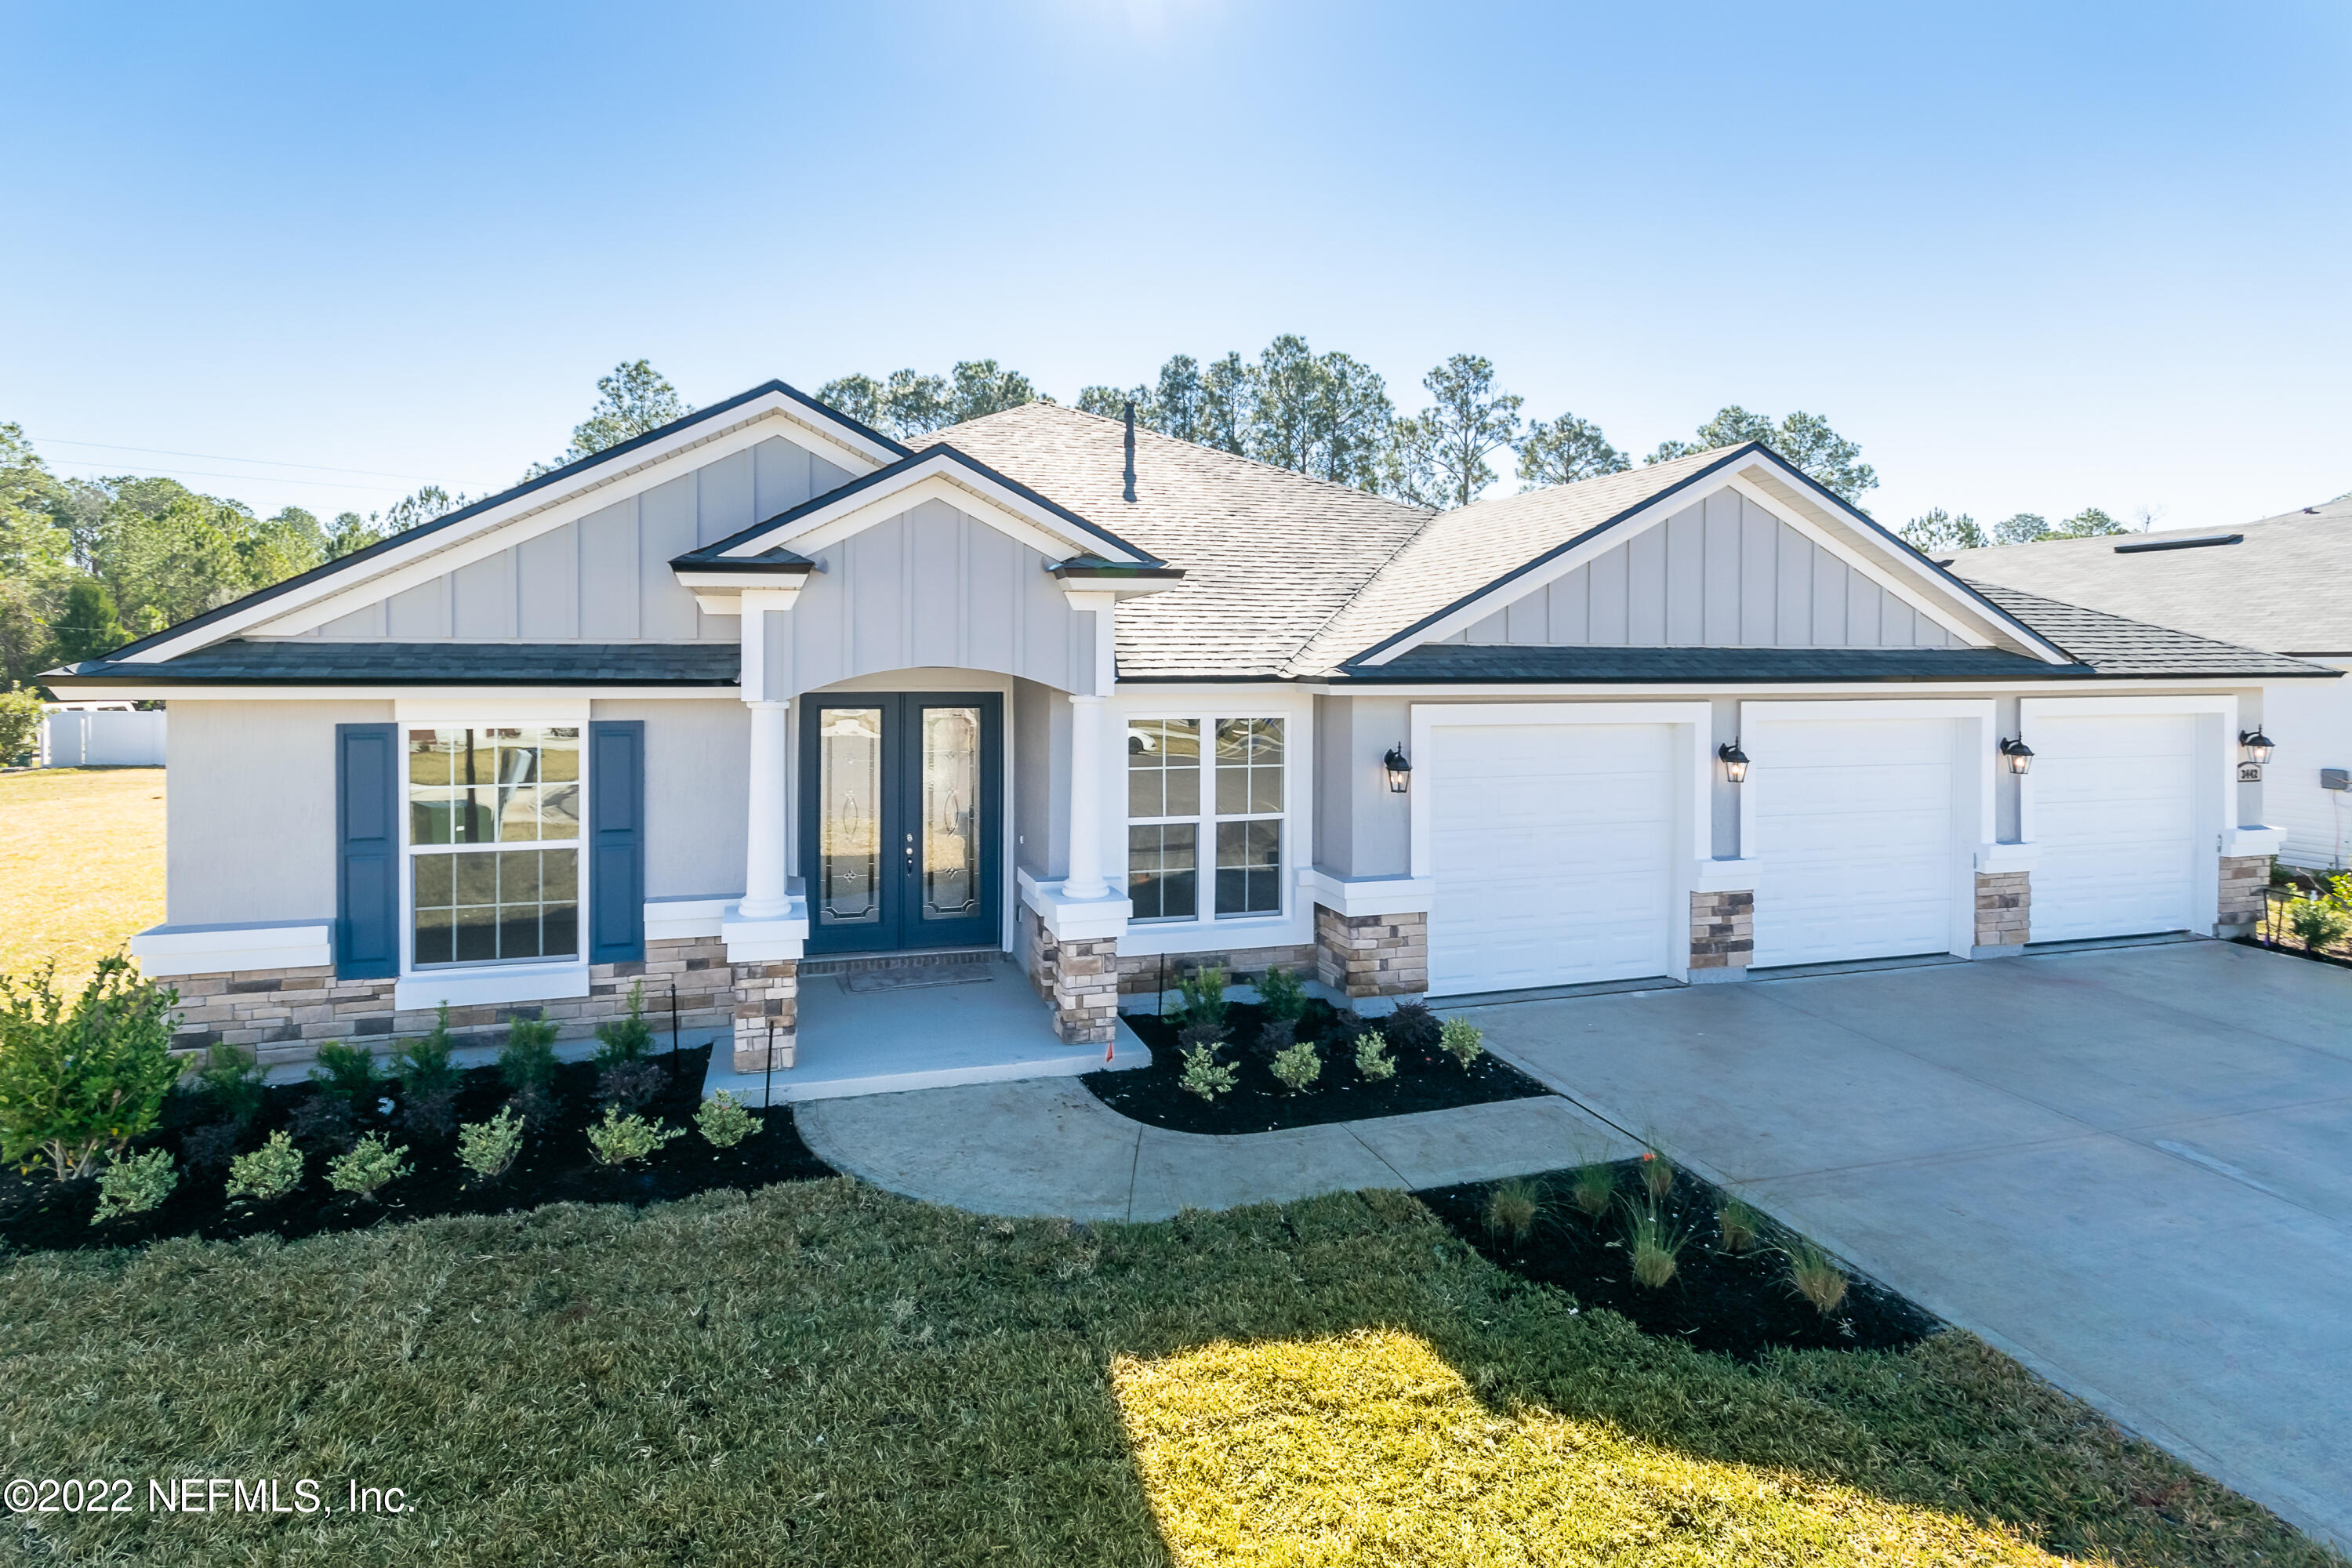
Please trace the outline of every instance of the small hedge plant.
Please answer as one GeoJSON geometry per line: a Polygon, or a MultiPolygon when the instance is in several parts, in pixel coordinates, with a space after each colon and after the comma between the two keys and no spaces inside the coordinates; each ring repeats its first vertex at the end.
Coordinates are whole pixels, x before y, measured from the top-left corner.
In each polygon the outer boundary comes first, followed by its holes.
{"type": "Polygon", "coordinates": [[[247,1126],[261,1110],[265,1099],[264,1079],[254,1053],[244,1046],[217,1041],[208,1047],[205,1063],[194,1074],[198,1092],[218,1110],[222,1119],[238,1127],[247,1126]]]}
{"type": "Polygon", "coordinates": [[[361,1138],[352,1150],[329,1163],[328,1182],[336,1190],[353,1194],[364,1199],[373,1200],[378,1191],[390,1182],[410,1173],[411,1167],[404,1158],[408,1152],[407,1146],[389,1147],[380,1134],[371,1133],[361,1138]]]}
{"type": "Polygon", "coordinates": [[[517,1091],[544,1088],[552,1082],[559,1064],[553,1047],[560,1026],[551,1020],[516,1017],[511,1022],[499,1058],[499,1074],[509,1089],[517,1091]]]}
{"type": "Polygon", "coordinates": [[[1439,1045],[1466,1071],[1471,1070],[1484,1052],[1483,1032],[1462,1018],[1444,1020],[1440,1029],[1439,1045]]]}
{"type": "Polygon", "coordinates": [[[364,1048],[346,1046],[331,1039],[319,1047],[310,1077],[320,1095],[340,1100],[355,1113],[368,1110],[382,1081],[375,1057],[364,1048]]]}
{"type": "Polygon", "coordinates": [[[600,1043],[593,1059],[603,1068],[640,1060],[649,1055],[653,1042],[653,1029],[644,1017],[644,987],[641,980],[632,984],[625,1016],[597,1025],[593,1033],[600,1043]]]}
{"type": "Polygon", "coordinates": [[[1203,965],[1189,975],[1179,975],[1178,986],[1181,1001],[1180,1012],[1186,1026],[1223,1029],[1228,1004],[1225,997],[1226,977],[1223,969],[1217,965],[1203,965]]]}
{"type": "Polygon", "coordinates": [[[719,1091],[701,1106],[697,1114],[697,1129],[705,1141],[719,1150],[732,1148],[761,1130],[761,1121],[725,1091],[719,1091]]]}
{"type": "Polygon", "coordinates": [[[166,1096],[179,1079],[184,1063],[170,1051],[178,994],[141,982],[127,957],[118,952],[104,959],[70,1004],[56,985],[54,958],[23,980],[0,973],[0,1154],[27,1171],[46,1159],[59,1182],[89,1176],[105,1150],[120,1151],[155,1125],[166,1096]]]}
{"type": "Polygon", "coordinates": [[[1263,972],[1257,984],[1261,1014],[1265,1019],[1297,1023],[1306,1012],[1308,999],[1303,984],[1289,968],[1274,967],[1263,972]]]}
{"type": "Polygon", "coordinates": [[[621,1111],[618,1107],[608,1107],[602,1121],[587,1129],[593,1156],[601,1163],[613,1167],[647,1159],[669,1142],[684,1134],[684,1129],[669,1129],[660,1122],[621,1111]]]}
{"type": "Polygon", "coordinates": [[[305,1159],[283,1131],[273,1132],[261,1148],[232,1159],[226,1191],[227,1198],[264,1203],[275,1201],[292,1192],[301,1180],[305,1159]]]}
{"type": "Polygon", "coordinates": [[[1393,1078],[1397,1070],[1396,1063],[1389,1052],[1388,1042],[1381,1032],[1371,1031],[1358,1037],[1354,1043],[1354,1062],[1359,1076],[1368,1081],[1381,1081],[1393,1078]]]}
{"type": "Polygon", "coordinates": [[[1319,1079],[1322,1069],[1321,1058],[1311,1042],[1299,1042],[1274,1056],[1270,1069],[1275,1077],[1294,1093],[1306,1092],[1319,1079]]]}
{"type": "Polygon", "coordinates": [[[170,1152],[157,1148],[140,1154],[112,1160],[100,1176],[100,1201],[90,1221],[94,1226],[120,1216],[151,1212],[161,1205],[179,1184],[180,1176],[170,1152]]]}
{"type": "Polygon", "coordinates": [[[1230,1091],[1236,1086],[1237,1075],[1234,1068],[1218,1060],[1213,1045],[1203,1044],[1188,1050],[1184,1056],[1185,1066],[1179,1080],[1180,1087],[1212,1103],[1218,1096],[1230,1091]]]}
{"type": "Polygon", "coordinates": [[[524,1121],[510,1109],[504,1109],[487,1121],[466,1124],[458,1130],[458,1161],[481,1183],[495,1182],[506,1173],[519,1153],[524,1131],[524,1121]]]}

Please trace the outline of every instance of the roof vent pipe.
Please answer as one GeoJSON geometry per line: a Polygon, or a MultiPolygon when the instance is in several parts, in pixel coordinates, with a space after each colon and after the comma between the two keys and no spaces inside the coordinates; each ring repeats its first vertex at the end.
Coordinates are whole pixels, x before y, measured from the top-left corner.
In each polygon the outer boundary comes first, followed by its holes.
{"type": "Polygon", "coordinates": [[[1123,498],[1128,503],[1137,500],[1135,458],[1135,402],[1130,398],[1125,405],[1125,458],[1123,498]]]}

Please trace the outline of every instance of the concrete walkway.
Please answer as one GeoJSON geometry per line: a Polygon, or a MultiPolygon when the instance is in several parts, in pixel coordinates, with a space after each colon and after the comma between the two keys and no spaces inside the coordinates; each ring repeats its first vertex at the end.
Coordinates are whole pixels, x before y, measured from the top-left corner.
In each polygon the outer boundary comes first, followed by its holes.
{"type": "Polygon", "coordinates": [[[1252,1135],[1204,1136],[1146,1126],[1110,1110],[1084,1087],[1065,1079],[1036,1079],[802,1103],[797,1111],[799,1131],[812,1149],[835,1168],[908,1196],[982,1213],[1117,1221],[1164,1220],[1187,1208],[1217,1209],[1370,1187],[1412,1188],[1491,1179],[1633,1152],[1630,1141],[1561,1099],[1550,1096],[1252,1135]]]}
{"type": "Polygon", "coordinates": [[[2128,1426],[2338,1546],[2352,1546],[2352,972],[2221,942],[2200,942],[1471,1009],[1496,1052],[1764,1207],[1951,1321],[1968,1327],[2128,1426]]]}

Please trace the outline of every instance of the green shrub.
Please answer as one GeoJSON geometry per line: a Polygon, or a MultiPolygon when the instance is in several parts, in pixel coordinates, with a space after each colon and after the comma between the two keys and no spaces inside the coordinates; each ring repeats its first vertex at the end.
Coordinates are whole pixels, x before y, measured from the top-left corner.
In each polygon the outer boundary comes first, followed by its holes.
{"type": "Polygon", "coordinates": [[[649,1158],[670,1141],[684,1135],[684,1129],[668,1129],[657,1121],[623,1113],[617,1106],[608,1107],[601,1122],[590,1127],[587,1134],[593,1157],[602,1164],[615,1166],[649,1158]]]}
{"type": "Polygon", "coordinates": [[[404,1096],[413,1099],[440,1096],[454,1093],[462,1077],[453,1059],[455,1045],[447,1028],[448,1008],[445,1003],[438,1007],[435,1027],[425,1036],[405,1042],[394,1054],[391,1066],[404,1096]]]}
{"type": "Polygon", "coordinates": [[[1388,1043],[1381,1032],[1371,1031],[1358,1037],[1354,1043],[1356,1069],[1360,1077],[1371,1082],[1393,1079],[1397,1070],[1396,1063],[1389,1052],[1388,1043]]]}
{"type": "Polygon", "coordinates": [[[761,1121],[725,1091],[720,1091],[703,1103],[697,1114],[697,1129],[705,1140],[718,1149],[731,1148],[761,1130],[761,1121]]]}
{"type": "Polygon", "coordinates": [[[1321,1058],[1311,1042],[1300,1042],[1276,1055],[1271,1065],[1272,1074],[1292,1092],[1304,1092],[1319,1079],[1322,1069],[1321,1058]]]}
{"type": "Polygon", "coordinates": [[[641,1060],[650,1053],[654,1031],[644,1016],[643,984],[641,980],[632,984],[625,1016],[598,1025],[593,1033],[600,1043],[593,1058],[601,1068],[641,1060]]]}
{"type": "Polygon", "coordinates": [[[1187,1051],[1184,1058],[1185,1067],[1180,1078],[1180,1087],[1213,1103],[1217,1096],[1230,1091],[1236,1086],[1237,1075],[1234,1068],[1218,1060],[1213,1046],[1202,1045],[1187,1051]]]}
{"type": "Polygon", "coordinates": [[[525,1121],[511,1110],[502,1108],[498,1114],[486,1121],[466,1124],[458,1130],[458,1161],[480,1182],[495,1182],[509,1168],[520,1149],[525,1121]]]}
{"type": "Polygon", "coordinates": [[[1440,1047],[1442,1026],[1434,1014],[1423,1003],[1412,1002],[1396,1006],[1382,1021],[1382,1032],[1391,1044],[1409,1061],[1416,1064],[1440,1047]]]}
{"type": "Polygon", "coordinates": [[[170,1152],[158,1148],[141,1154],[113,1158],[100,1176],[100,1199],[90,1221],[94,1226],[121,1215],[147,1213],[160,1206],[178,1184],[180,1178],[170,1152]]]}
{"type": "Polygon", "coordinates": [[[410,1173],[411,1168],[403,1157],[408,1152],[407,1146],[389,1147],[379,1134],[370,1133],[361,1138],[352,1150],[329,1162],[328,1177],[331,1187],[372,1200],[382,1186],[410,1173]]]}
{"type": "Polygon", "coordinates": [[[46,709],[37,689],[16,687],[0,696],[0,766],[13,765],[36,749],[46,709]]]}
{"type": "Polygon", "coordinates": [[[153,1127],[184,1064],[170,1052],[178,994],[170,988],[151,986],[138,980],[126,956],[108,955],[69,1005],[56,985],[54,959],[23,981],[0,973],[0,1154],[27,1171],[46,1157],[60,1182],[90,1174],[102,1150],[121,1148],[153,1127]]]}
{"type": "Polygon", "coordinates": [[[1265,1019],[1296,1022],[1304,1015],[1308,999],[1303,984],[1290,969],[1276,967],[1263,972],[1257,984],[1260,1009],[1265,1019]]]}
{"type": "Polygon", "coordinates": [[[318,1087],[318,1094],[340,1100],[353,1111],[365,1110],[382,1081],[375,1057],[365,1048],[349,1047],[331,1039],[319,1047],[310,1078],[318,1087]]]}
{"type": "Polygon", "coordinates": [[[240,1127],[249,1124],[259,1112],[265,1101],[265,1079],[253,1052],[241,1045],[217,1041],[208,1047],[205,1064],[195,1073],[199,1091],[217,1107],[224,1119],[240,1127]]]}
{"type": "Polygon", "coordinates": [[[551,1020],[517,1018],[510,1022],[506,1041],[499,1058],[499,1068],[504,1081],[511,1090],[545,1086],[552,1081],[559,1065],[553,1047],[560,1026],[551,1020]]]}
{"type": "Polygon", "coordinates": [[[1223,1029],[1228,1005],[1225,997],[1226,977],[1223,967],[1215,965],[1202,965],[1189,975],[1179,975],[1178,986],[1181,1001],[1180,1015],[1187,1026],[1223,1029]]]}
{"type": "Polygon", "coordinates": [[[232,1159],[226,1191],[227,1198],[266,1202],[274,1201],[292,1192],[301,1180],[305,1158],[283,1131],[273,1132],[261,1148],[232,1159]]]}
{"type": "Polygon", "coordinates": [[[1524,1242],[1532,1231],[1542,1210],[1542,1190],[1530,1179],[1522,1177],[1507,1180],[1498,1184],[1489,1198],[1486,1221],[1490,1234],[1508,1236],[1512,1240],[1524,1242]]]}
{"type": "Polygon", "coordinates": [[[1455,1018],[1444,1021],[1440,1030],[1439,1046],[1466,1071],[1471,1069],[1485,1051],[1482,1031],[1465,1020],[1455,1018]]]}
{"type": "Polygon", "coordinates": [[[2289,907],[2289,923],[2297,939],[2303,942],[2307,952],[2314,952],[2336,944],[2352,927],[2352,919],[2330,901],[2314,899],[2294,900],[2289,907]]]}

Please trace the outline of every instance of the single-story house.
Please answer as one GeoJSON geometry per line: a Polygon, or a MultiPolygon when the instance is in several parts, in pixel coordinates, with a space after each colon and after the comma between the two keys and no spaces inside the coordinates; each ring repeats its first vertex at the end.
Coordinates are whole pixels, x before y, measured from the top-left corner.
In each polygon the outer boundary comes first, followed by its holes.
{"type": "MultiPolygon", "coordinates": [[[[2124,536],[2054,541],[1969,551],[1946,558],[1955,574],[2342,670],[2352,669],[2352,495],[2326,503],[2231,527],[2168,530],[2124,536]]],[[[2352,681],[2266,680],[2260,728],[2273,748],[2266,763],[2247,763],[2262,774],[2265,819],[2282,831],[2281,860],[2305,869],[2342,869],[2352,862],[2352,681]]]]}
{"type": "Polygon", "coordinates": [[[903,445],[775,382],[44,680],[63,696],[163,699],[172,711],[168,920],[133,943],[147,973],[179,984],[191,1042],[226,1037],[289,1058],[331,1037],[411,1035],[444,1003],[464,1022],[540,1009],[576,1035],[620,1005],[634,976],[677,982],[693,1025],[730,1032],[738,1068],[791,1065],[802,965],[916,949],[1016,953],[1067,1043],[1109,1042],[1122,995],[1135,1005],[1191,963],[1294,967],[1367,1012],[1414,996],[1524,992],[1635,978],[1735,982],[1755,968],[1935,952],[1987,958],[2034,942],[2166,931],[2229,931],[2253,921],[2277,835],[2238,762],[2270,689],[2336,680],[2336,669],[1954,576],[1758,444],[1434,513],[1045,403],[1013,408],[903,445]]]}

